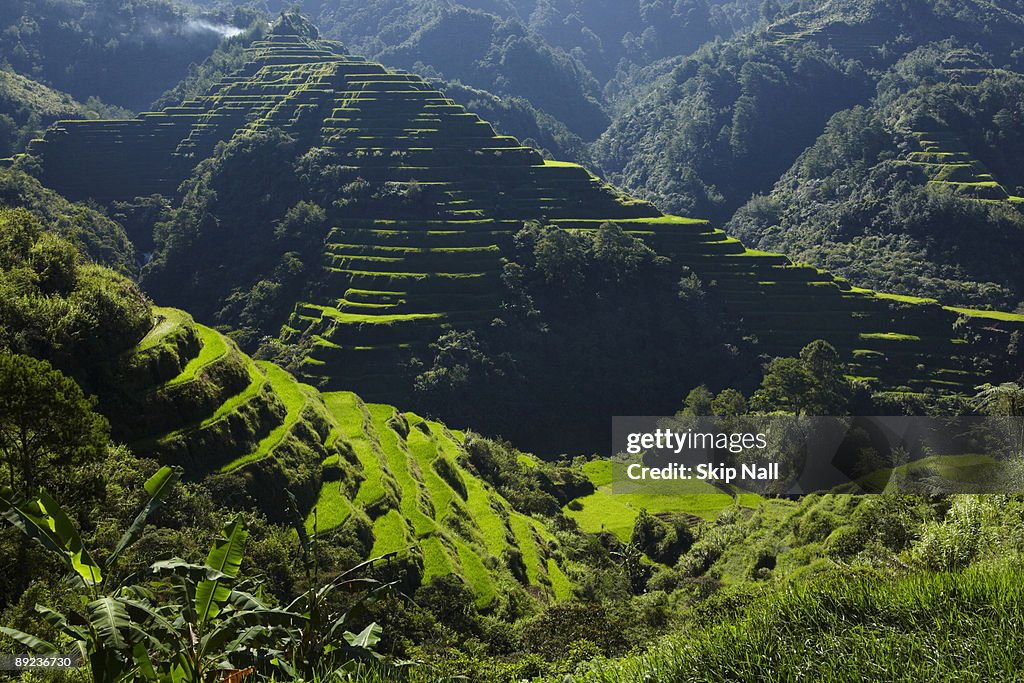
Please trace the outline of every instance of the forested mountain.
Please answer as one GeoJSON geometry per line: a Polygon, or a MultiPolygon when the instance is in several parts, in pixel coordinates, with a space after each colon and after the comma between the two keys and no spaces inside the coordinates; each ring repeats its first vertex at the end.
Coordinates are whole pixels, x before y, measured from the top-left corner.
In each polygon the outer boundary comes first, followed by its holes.
{"type": "Polygon", "coordinates": [[[127,110],[106,105],[93,96],[84,105],[65,93],[54,90],[12,71],[0,69],[0,158],[12,156],[16,152],[23,151],[29,140],[36,136],[50,124],[62,119],[123,117],[131,114],[127,110]]]}
{"type": "MultiPolygon", "coordinates": [[[[688,54],[704,43],[717,37],[728,38],[761,19],[759,3],[743,0],[728,2],[580,2],[576,0],[467,0],[460,2],[377,0],[373,2],[307,0],[298,6],[318,24],[325,37],[340,40],[355,52],[378,60],[386,65],[412,69],[421,74],[455,80],[505,98],[524,98],[544,114],[552,116],[587,141],[593,139],[609,125],[609,112],[632,96],[633,88],[644,89],[647,85],[630,77],[639,69],[688,54]]],[[[271,12],[287,10],[293,3],[265,2],[271,12]]]]}
{"type": "Polygon", "coordinates": [[[193,7],[164,0],[76,2],[72,0],[11,0],[0,5],[0,59],[18,73],[84,101],[91,97],[136,111],[144,110],[165,90],[181,80],[191,64],[203,61],[225,36],[237,34],[257,17],[255,13],[241,9],[228,14],[198,14],[193,7]]]}
{"type": "Polygon", "coordinates": [[[751,193],[773,182],[814,137],[833,112],[869,98],[872,80],[857,63],[847,63],[815,44],[775,44],[752,36],[741,40],[707,46],[661,81],[657,90],[617,120],[594,146],[593,158],[611,178],[670,210],[724,220],[751,193]]]}
{"type": "Polygon", "coordinates": [[[778,249],[803,260],[836,270],[854,281],[902,293],[1013,309],[1022,299],[1020,251],[1024,220],[1019,209],[1022,178],[1017,161],[1022,153],[1022,74],[992,67],[992,56],[938,43],[913,51],[882,78],[874,105],[839,112],[828,122],[824,134],[804,152],[768,195],[755,197],[728,223],[731,232],[763,248],[778,249]]]}
{"type": "MultiPolygon", "coordinates": [[[[158,219],[150,233],[130,231],[152,258],[142,270],[142,283],[153,296],[227,328],[244,348],[278,359],[303,378],[325,388],[353,388],[373,400],[395,401],[416,392],[418,408],[498,433],[546,454],[579,443],[600,450],[600,421],[623,410],[670,411],[679,400],[677,387],[703,383],[752,389],[757,355],[793,355],[816,337],[827,338],[875,389],[936,390],[973,387],[988,373],[1013,373],[1005,354],[1019,320],[879,295],[777,254],[749,250],[702,220],[668,215],[617,190],[575,164],[548,160],[458,106],[421,78],[352,55],[298,15],[286,15],[271,33],[244,48],[239,68],[198,95],[133,120],[61,123],[17,161],[69,196],[116,204],[124,215],[158,219]],[[486,397],[498,398],[508,407],[499,414],[489,410],[486,397]],[[168,198],[165,206],[133,198],[156,194],[168,198]],[[652,366],[649,354],[677,359],[652,366]],[[935,374],[918,376],[918,365],[935,374]]],[[[798,61],[809,74],[829,65],[823,57],[798,61]]],[[[744,68],[750,84],[764,83],[752,68],[744,68]]]]}
{"type": "Polygon", "coordinates": [[[697,212],[724,221],[755,192],[766,192],[820,132],[831,115],[855,104],[868,104],[885,69],[916,47],[954,36],[965,43],[981,40],[997,66],[1015,65],[1022,22],[1019,14],[997,5],[970,1],[954,3],[828,3],[803,11],[791,5],[775,22],[748,35],[720,45],[706,46],[661,80],[653,92],[620,117],[594,146],[593,158],[612,180],[670,210],[697,212]]]}

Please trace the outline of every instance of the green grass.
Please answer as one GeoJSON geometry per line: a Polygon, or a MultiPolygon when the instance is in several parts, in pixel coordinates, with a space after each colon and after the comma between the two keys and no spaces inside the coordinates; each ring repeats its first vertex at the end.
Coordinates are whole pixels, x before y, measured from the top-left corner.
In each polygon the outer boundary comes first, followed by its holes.
{"type": "Polygon", "coordinates": [[[858,337],[862,340],[871,340],[904,341],[920,341],[920,337],[918,336],[903,333],[889,332],[883,333],[860,333],[858,337]]]}
{"type": "Polygon", "coordinates": [[[455,571],[448,552],[440,538],[436,535],[420,540],[419,545],[424,558],[424,565],[422,581],[424,585],[428,583],[435,577],[449,574],[455,571]]]}
{"type": "MultiPolygon", "coordinates": [[[[582,508],[576,511],[568,505],[563,508],[564,512],[575,520],[583,531],[593,533],[609,531],[625,542],[630,539],[634,523],[641,510],[645,509],[652,513],[669,512],[688,513],[712,520],[723,510],[733,505],[733,498],[706,482],[696,481],[685,482],[686,490],[680,493],[668,494],[615,494],[611,492],[612,468],[609,460],[594,460],[584,465],[584,471],[597,489],[593,494],[577,499],[572,506],[578,505],[582,508]]],[[[740,504],[744,506],[756,505],[761,499],[754,494],[742,493],[739,497],[740,504]]]]}
{"type": "Polygon", "coordinates": [[[487,551],[496,557],[500,557],[503,550],[508,547],[507,538],[507,530],[502,520],[491,506],[491,496],[479,479],[471,476],[464,476],[467,492],[466,507],[471,517],[480,529],[487,551]]]}
{"type": "Polygon", "coordinates": [[[401,512],[410,521],[417,539],[436,532],[437,526],[433,519],[424,513],[419,507],[419,486],[409,469],[409,456],[403,449],[399,435],[386,423],[397,415],[395,408],[384,404],[366,404],[368,409],[390,472],[399,484],[401,494],[400,503],[401,512]]]}
{"type": "MultiPolygon", "coordinates": [[[[319,310],[322,316],[326,316],[339,323],[354,324],[387,325],[415,320],[435,319],[444,318],[444,313],[430,313],[390,314],[384,315],[348,313],[340,311],[334,307],[311,304],[304,304],[308,307],[319,310]]],[[[397,275],[408,275],[399,273],[379,273],[386,276],[397,275]]]]}
{"type": "Polygon", "coordinates": [[[548,575],[551,581],[552,588],[556,601],[570,600],[574,594],[571,582],[559,566],[554,558],[549,558],[547,562],[547,569],[548,575]]]}
{"type": "Polygon", "coordinates": [[[206,427],[226,417],[260,393],[267,380],[250,358],[246,356],[247,369],[251,382],[242,392],[231,397],[221,405],[213,415],[202,422],[200,427],[206,427]]]}
{"type": "Polygon", "coordinates": [[[497,597],[496,589],[478,551],[460,539],[456,539],[459,561],[461,565],[462,576],[470,586],[476,596],[476,604],[480,609],[491,605],[497,597]]]}
{"type": "Polygon", "coordinates": [[[407,525],[401,514],[396,510],[392,509],[377,519],[373,525],[374,544],[369,557],[377,557],[392,552],[400,552],[408,548],[410,543],[407,533],[407,525]]]}
{"type": "MultiPolygon", "coordinates": [[[[877,298],[912,304],[922,304],[937,303],[937,300],[933,298],[922,297],[894,294],[879,292],[873,292],[877,298]]],[[[851,290],[856,291],[860,289],[860,288],[855,287],[851,290]]]]}
{"type": "Polygon", "coordinates": [[[137,345],[135,352],[143,351],[156,346],[174,329],[191,324],[192,320],[188,314],[180,310],[171,308],[153,307],[152,311],[155,316],[163,316],[163,320],[156,324],[137,345]]]}
{"type": "MultiPolygon", "coordinates": [[[[410,453],[416,460],[422,473],[425,484],[435,510],[435,521],[442,521],[452,499],[456,494],[452,489],[437,473],[431,465],[435,458],[438,457],[433,434],[428,436],[415,427],[411,427],[407,441],[407,445],[410,453]]],[[[412,426],[417,419],[422,423],[422,419],[410,413],[406,414],[412,426]]]]}
{"type": "Polygon", "coordinates": [[[883,468],[864,477],[862,481],[869,489],[882,491],[895,473],[899,475],[936,477],[946,480],[953,487],[969,483],[977,490],[985,490],[985,484],[997,485],[1003,480],[1002,473],[1002,464],[990,456],[977,454],[965,454],[961,455],[938,455],[922,458],[895,468],[883,468]]]}
{"type": "Polygon", "coordinates": [[[221,359],[228,351],[228,342],[221,334],[207,327],[196,324],[196,328],[202,341],[202,347],[200,353],[190,361],[178,376],[165,383],[164,388],[168,388],[189,382],[195,379],[199,371],[221,359]]]}
{"type": "Polygon", "coordinates": [[[984,310],[956,307],[944,307],[948,310],[970,317],[976,317],[1011,322],[1024,322],[1024,315],[1020,314],[1005,312],[984,310]]]}
{"type": "Polygon", "coordinates": [[[306,520],[306,528],[309,533],[320,533],[341,526],[348,518],[352,512],[351,504],[343,492],[341,482],[333,481],[324,483],[320,491],[319,497],[315,506],[316,512],[315,521],[312,510],[306,520]]]}
{"type": "Polygon", "coordinates": [[[286,371],[274,364],[266,361],[256,361],[273,388],[275,393],[285,406],[287,411],[283,422],[262,439],[253,453],[240,457],[221,468],[220,472],[229,472],[267,457],[282,440],[299,419],[308,399],[302,385],[286,371]]]}
{"type": "Polygon", "coordinates": [[[829,577],[808,584],[771,587],[745,606],[734,620],[716,617],[706,626],[693,625],[681,633],[666,638],[646,652],[619,660],[593,663],[590,672],[569,679],[581,683],[638,683],[645,681],[818,681],[826,683],[853,681],[1018,681],[1024,634],[1021,624],[1021,606],[1024,602],[1024,569],[1017,563],[1002,566],[973,568],[960,573],[917,573],[898,579],[829,577]]]}
{"type": "Polygon", "coordinates": [[[367,432],[366,417],[363,411],[363,402],[353,392],[330,392],[322,395],[324,402],[340,427],[344,436],[353,448],[362,468],[364,478],[358,490],[355,502],[362,505],[374,504],[385,496],[385,489],[382,481],[384,474],[383,466],[380,458],[372,446],[367,432]]]}
{"type": "Polygon", "coordinates": [[[598,488],[612,484],[612,465],[611,461],[603,459],[597,459],[585,463],[583,467],[585,473],[593,485],[598,488]]]}
{"type": "Polygon", "coordinates": [[[541,563],[533,532],[531,520],[527,517],[518,513],[512,513],[510,517],[510,525],[516,540],[516,544],[520,551],[526,570],[529,583],[535,586],[540,585],[541,563]]]}

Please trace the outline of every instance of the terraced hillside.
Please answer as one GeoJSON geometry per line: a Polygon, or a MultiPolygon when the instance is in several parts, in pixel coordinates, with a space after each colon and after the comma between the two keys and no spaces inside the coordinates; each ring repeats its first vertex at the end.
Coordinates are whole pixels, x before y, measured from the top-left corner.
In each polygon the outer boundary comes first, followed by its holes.
{"type": "Polygon", "coordinates": [[[343,434],[315,389],[300,384],[290,375],[273,364],[254,361],[220,333],[194,322],[189,315],[176,309],[156,308],[154,327],[123,362],[118,395],[103,396],[102,410],[109,415],[118,439],[130,444],[136,452],[155,456],[164,462],[182,465],[189,476],[196,479],[215,473],[237,473],[245,478],[250,493],[269,501],[282,502],[282,488],[291,487],[300,498],[312,502],[320,485],[320,463],[332,456],[337,459],[347,448],[343,434]]]}
{"type": "Polygon", "coordinates": [[[939,129],[928,131],[914,131],[910,133],[920,148],[908,155],[908,161],[921,166],[931,182],[948,187],[965,196],[977,199],[998,200],[1010,200],[1010,195],[981,162],[972,156],[962,137],[952,131],[939,129]]]}
{"type": "MultiPolygon", "coordinates": [[[[1013,196],[979,159],[972,154],[962,134],[945,126],[937,125],[928,130],[905,131],[916,143],[917,149],[907,154],[907,160],[921,167],[931,182],[946,187],[965,197],[986,200],[1006,200],[1016,203],[1024,202],[1024,198],[1013,196]]],[[[968,90],[976,89],[984,79],[998,72],[991,65],[986,63],[976,54],[966,50],[954,50],[943,61],[942,67],[952,83],[956,83],[968,90]]]]}
{"type": "Polygon", "coordinates": [[[302,380],[324,387],[352,389],[373,400],[394,400],[404,384],[402,362],[448,329],[486,325],[500,311],[502,255],[525,220],[541,220],[572,230],[592,230],[611,220],[697,273],[722,305],[735,314],[764,354],[793,355],[812,338],[827,338],[856,362],[856,373],[884,387],[968,392],[984,378],[973,359],[991,350],[1000,355],[1024,318],[948,309],[936,303],[861,291],[821,270],[792,263],[783,255],[752,251],[705,221],[662,214],[651,205],[624,195],[577,165],[546,160],[455,104],[422,79],[346,54],[339,45],[279,30],[251,46],[247,65],[198,99],[130,121],[61,124],[31,147],[51,185],[69,194],[105,200],[153,192],[172,194],[178,181],[222,139],[277,126],[301,141],[301,149],[322,148],[336,157],[348,176],[376,187],[419,197],[413,210],[348,211],[336,207],[328,217],[333,226],[323,250],[319,272],[282,331],[282,340],[308,349],[297,369],[302,380]]]}
{"type": "Polygon", "coordinates": [[[456,573],[473,589],[480,607],[491,605],[504,582],[519,581],[534,595],[546,601],[569,597],[572,587],[561,566],[561,557],[551,532],[539,521],[514,511],[508,502],[469,469],[462,448],[463,434],[384,404],[367,404],[351,392],[322,394],[271,363],[253,361],[220,333],[198,324],[180,309],[156,308],[153,328],[123,360],[122,394],[104,397],[103,407],[123,440],[139,453],[184,466],[188,477],[199,478],[220,473],[242,476],[247,491],[270,517],[285,517],[284,488],[292,490],[309,513],[308,529],[327,534],[350,525],[365,525],[372,533],[371,557],[393,552],[425,583],[438,576],[456,573]]]}
{"type": "MultiPolygon", "coordinates": [[[[547,600],[570,597],[572,587],[561,567],[557,545],[549,530],[539,521],[514,511],[505,500],[466,468],[462,450],[463,434],[386,404],[367,404],[351,392],[324,393],[324,400],[352,446],[362,472],[354,497],[348,494],[346,480],[325,481],[315,511],[306,522],[309,529],[322,533],[344,524],[358,509],[371,515],[374,541],[371,557],[416,546],[422,551],[422,581],[453,573],[463,576],[475,592],[479,607],[487,606],[496,598],[501,582],[493,567],[504,566],[534,594],[547,600]]],[[[334,459],[324,462],[329,468],[334,459]]]]}

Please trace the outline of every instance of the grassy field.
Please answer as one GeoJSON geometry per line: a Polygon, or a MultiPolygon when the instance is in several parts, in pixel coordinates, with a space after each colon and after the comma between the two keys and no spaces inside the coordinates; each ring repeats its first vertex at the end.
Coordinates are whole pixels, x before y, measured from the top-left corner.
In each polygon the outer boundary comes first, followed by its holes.
{"type": "Polygon", "coordinates": [[[710,613],[710,625],[695,624],[644,653],[619,660],[591,664],[591,671],[571,678],[578,683],[622,683],[702,681],[816,681],[834,683],[853,681],[1019,681],[1024,649],[1024,631],[1021,627],[1021,607],[1024,603],[1024,569],[1017,563],[998,567],[973,568],[960,573],[920,573],[897,579],[832,577],[808,584],[766,588],[755,600],[744,600],[735,619],[710,613]]]}
{"type": "MultiPolygon", "coordinates": [[[[643,508],[651,513],[672,512],[687,513],[713,520],[722,510],[733,506],[733,498],[708,483],[699,481],[679,482],[686,487],[687,492],[678,494],[615,494],[611,492],[611,462],[606,460],[595,460],[586,464],[584,469],[597,490],[593,494],[578,499],[564,508],[565,513],[576,521],[582,530],[589,532],[609,531],[624,541],[629,541],[636,518],[643,508]]],[[[739,494],[739,504],[747,506],[756,505],[760,498],[752,494],[739,494]]]]}

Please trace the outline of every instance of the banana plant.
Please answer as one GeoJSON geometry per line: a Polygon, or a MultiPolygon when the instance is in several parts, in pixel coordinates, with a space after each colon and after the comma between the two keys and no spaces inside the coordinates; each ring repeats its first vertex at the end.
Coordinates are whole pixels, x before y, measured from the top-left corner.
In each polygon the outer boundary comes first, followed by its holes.
{"type": "MultiPolygon", "coordinates": [[[[176,558],[159,561],[116,582],[112,570],[119,555],[141,537],[147,520],[181,476],[181,470],[164,467],[145,483],[150,499],[103,564],[84,545],[77,529],[57,503],[44,492],[31,499],[16,498],[9,489],[0,490],[0,515],[61,558],[82,594],[82,610],[65,614],[37,604],[36,610],[48,624],[74,641],[89,664],[94,682],[148,681],[154,683],[207,683],[218,681],[236,683],[254,672],[275,669],[288,676],[294,676],[294,661],[305,675],[327,667],[340,672],[350,671],[361,662],[380,659],[374,649],[380,637],[380,627],[374,623],[355,634],[345,627],[366,599],[391,586],[356,575],[382,557],[359,564],[321,587],[312,588],[283,609],[268,606],[256,581],[239,580],[248,530],[240,517],[227,522],[202,565],[176,558]],[[369,588],[352,608],[336,615],[327,608],[328,599],[335,590],[369,588]]],[[[58,652],[54,644],[15,629],[0,626],[0,632],[40,655],[58,652]]]]}
{"type": "MultiPolygon", "coordinates": [[[[278,662],[283,672],[290,676],[300,675],[307,680],[313,680],[319,672],[332,671],[338,674],[350,673],[361,664],[381,662],[385,658],[374,650],[383,631],[377,623],[371,623],[358,633],[353,633],[349,628],[357,612],[380,593],[391,589],[394,583],[385,584],[371,578],[360,576],[363,571],[382,561],[387,562],[395,556],[394,552],[367,560],[345,571],[325,584],[320,584],[316,534],[309,535],[293,494],[286,490],[290,504],[286,510],[292,525],[298,534],[303,554],[303,563],[312,587],[300,595],[288,605],[287,611],[301,616],[300,628],[289,628],[282,644],[287,657],[278,662]],[[330,598],[334,591],[363,591],[352,606],[341,612],[332,611],[330,598]]],[[[315,529],[316,508],[313,512],[315,529]]]]}
{"type": "MultiPolygon", "coordinates": [[[[10,490],[0,491],[0,515],[61,558],[82,593],[82,610],[65,614],[37,604],[36,610],[47,623],[73,640],[90,665],[93,680],[100,683],[143,680],[161,683],[195,683],[224,680],[237,681],[255,670],[254,663],[269,661],[280,652],[273,649],[274,635],[285,627],[300,628],[301,616],[267,607],[259,591],[238,580],[248,531],[240,517],[230,521],[214,542],[204,564],[193,564],[177,558],[158,562],[115,583],[112,570],[119,555],[141,537],[147,520],[180,478],[181,470],[164,467],[144,484],[150,498],[104,563],[98,563],[83,543],[80,534],[63,510],[45,491],[30,499],[17,499],[10,490]]],[[[16,629],[0,627],[0,632],[38,654],[55,654],[56,645],[16,629]]]]}
{"type": "MultiPolygon", "coordinates": [[[[121,594],[123,586],[114,583],[112,570],[120,554],[140,538],[148,518],[162,503],[182,474],[181,468],[163,467],[144,483],[149,499],[107,559],[101,564],[83,543],[80,533],[60,506],[43,490],[33,497],[17,497],[10,488],[0,489],[0,516],[57,556],[67,568],[72,582],[80,591],[83,611],[66,615],[55,610],[37,605],[36,609],[47,623],[74,640],[81,656],[88,661],[95,682],[112,683],[129,678],[135,666],[130,652],[136,647],[154,640],[131,617],[129,606],[121,594]]],[[[58,650],[54,644],[13,628],[0,627],[0,632],[38,654],[56,654],[58,650]]]]}
{"type": "Polygon", "coordinates": [[[228,522],[215,542],[203,565],[191,564],[177,559],[154,563],[147,571],[149,580],[162,583],[168,599],[160,603],[151,595],[142,592],[130,604],[146,622],[149,633],[155,636],[156,647],[136,647],[133,653],[139,665],[138,679],[163,683],[202,682],[237,678],[247,671],[268,670],[282,653],[275,646],[289,627],[299,627],[302,616],[268,606],[260,593],[258,585],[238,579],[248,532],[240,518],[228,522]]]}

